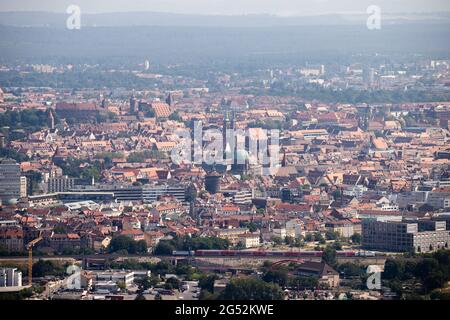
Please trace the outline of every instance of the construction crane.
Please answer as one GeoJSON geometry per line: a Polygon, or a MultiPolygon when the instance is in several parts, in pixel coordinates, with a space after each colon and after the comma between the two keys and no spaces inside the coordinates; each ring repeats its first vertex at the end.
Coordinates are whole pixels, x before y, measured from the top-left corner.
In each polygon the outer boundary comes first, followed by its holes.
{"type": "Polygon", "coordinates": [[[28,250],[28,282],[29,286],[32,286],[32,276],[33,258],[32,251],[34,246],[43,239],[41,235],[39,235],[39,237],[33,240],[26,245],[26,249],[28,250]]]}

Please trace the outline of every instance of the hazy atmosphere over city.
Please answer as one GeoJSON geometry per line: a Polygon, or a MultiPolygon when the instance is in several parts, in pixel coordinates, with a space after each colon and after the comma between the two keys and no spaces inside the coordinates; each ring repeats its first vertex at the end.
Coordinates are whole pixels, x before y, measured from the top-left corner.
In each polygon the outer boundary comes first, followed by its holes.
{"type": "Polygon", "coordinates": [[[450,11],[450,3],[445,0],[381,0],[374,2],[370,0],[280,0],[276,1],[270,0],[154,0],[75,0],[17,0],[13,1],[1,0],[0,5],[0,11],[39,11],[64,12],[69,5],[74,4],[79,5],[87,13],[124,12],[143,11],[164,12],[188,14],[206,14],[229,15],[254,14],[270,14],[288,16],[319,15],[337,13],[364,13],[368,6],[375,4],[381,7],[385,12],[394,13],[417,13],[450,11]]]}
{"type": "Polygon", "coordinates": [[[353,307],[364,301],[395,301],[402,312],[414,312],[414,307],[401,305],[405,300],[450,300],[450,2],[446,0],[147,0],[0,1],[0,301],[20,301],[24,306],[32,300],[81,304],[85,301],[110,301],[105,309],[113,313],[125,301],[141,301],[138,306],[163,312],[161,319],[248,317],[284,319],[301,308],[318,308],[330,317],[341,308],[350,308],[344,302],[322,309],[328,300],[351,301],[353,307]]]}

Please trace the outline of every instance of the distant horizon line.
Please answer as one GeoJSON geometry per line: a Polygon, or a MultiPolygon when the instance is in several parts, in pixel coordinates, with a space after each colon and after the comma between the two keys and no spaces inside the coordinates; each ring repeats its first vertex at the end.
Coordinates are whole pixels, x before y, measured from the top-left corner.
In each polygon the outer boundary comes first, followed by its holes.
{"type": "MultiPolygon", "coordinates": [[[[184,13],[165,11],[115,11],[93,12],[83,12],[84,14],[93,15],[122,14],[162,14],[175,15],[192,16],[215,17],[219,16],[226,17],[237,17],[260,16],[268,16],[278,18],[290,18],[313,17],[334,16],[332,15],[341,16],[350,16],[367,15],[366,11],[359,11],[335,12],[312,14],[304,14],[302,15],[298,13],[289,14],[271,13],[238,13],[234,14],[218,13],[184,13]]],[[[411,12],[398,11],[386,12],[381,11],[383,14],[390,15],[443,15],[450,14],[450,10],[448,11],[425,11],[419,12],[415,11],[411,12]]],[[[29,13],[60,14],[68,14],[64,11],[51,11],[29,10],[11,10],[3,11],[0,9],[1,14],[29,13]]]]}

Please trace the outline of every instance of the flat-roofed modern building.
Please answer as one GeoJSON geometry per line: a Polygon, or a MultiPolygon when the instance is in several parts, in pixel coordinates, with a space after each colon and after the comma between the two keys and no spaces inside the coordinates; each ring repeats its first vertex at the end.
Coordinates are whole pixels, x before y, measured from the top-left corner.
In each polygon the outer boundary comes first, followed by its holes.
{"type": "Polygon", "coordinates": [[[448,205],[448,201],[450,198],[450,187],[447,187],[443,188],[437,188],[430,192],[429,191],[428,197],[426,203],[436,209],[443,209],[448,205]]]}
{"type": "Polygon", "coordinates": [[[446,213],[439,214],[432,217],[432,220],[439,221],[445,221],[446,223],[447,230],[450,230],[450,212],[444,212],[446,213]]]}
{"type": "Polygon", "coordinates": [[[71,193],[84,194],[85,198],[89,197],[89,194],[96,194],[100,195],[103,194],[107,194],[112,195],[113,198],[119,202],[124,201],[142,201],[142,186],[120,185],[105,185],[100,187],[95,186],[77,187],[70,189],[71,193]]]}
{"type": "Polygon", "coordinates": [[[162,185],[145,185],[142,190],[142,197],[144,203],[149,203],[157,201],[158,197],[162,196],[167,195],[175,197],[178,201],[185,201],[185,186],[181,185],[174,185],[164,184],[162,185]]]}
{"type": "Polygon", "coordinates": [[[83,202],[87,201],[106,202],[110,202],[114,201],[114,193],[110,192],[97,192],[91,191],[93,192],[87,192],[82,191],[78,192],[65,192],[57,193],[57,195],[58,199],[65,203],[68,202],[83,202]]]}
{"type": "Polygon", "coordinates": [[[430,252],[448,248],[450,240],[450,231],[447,229],[445,221],[420,220],[412,221],[403,220],[401,221],[379,221],[375,219],[364,219],[362,225],[362,244],[364,248],[374,250],[400,252],[430,252]]]}
{"type": "Polygon", "coordinates": [[[22,285],[22,272],[20,271],[16,268],[0,268],[0,287],[21,287],[22,285]]]}
{"type": "Polygon", "coordinates": [[[64,177],[57,177],[49,178],[48,183],[48,192],[50,193],[61,192],[65,192],[74,187],[76,178],[71,178],[67,176],[62,176],[64,177]]]}
{"type": "Polygon", "coordinates": [[[66,198],[70,195],[76,196],[77,194],[79,197],[83,196],[85,200],[91,200],[91,195],[99,195],[106,194],[111,195],[117,201],[142,201],[145,203],[151,203],[157,201],[158,197],[167,195],[169,196],[173,196],[180,201],[185,201],[185,186],[181,184],[147,184],[142,186],[122,185],[108,185],[97,187],[92,186],[79,188],[74,188],[64,194],[66,198]]]}
{"type": "Polygon", "coordinates": [[[128,287],[132,285],[134,281],[134,276],[135,278],[134,272],[124,271],[104,271],[95,274],[95,280],[98,282],[104,282],[111,281],[115,283],[122,282],[128,287]]]}

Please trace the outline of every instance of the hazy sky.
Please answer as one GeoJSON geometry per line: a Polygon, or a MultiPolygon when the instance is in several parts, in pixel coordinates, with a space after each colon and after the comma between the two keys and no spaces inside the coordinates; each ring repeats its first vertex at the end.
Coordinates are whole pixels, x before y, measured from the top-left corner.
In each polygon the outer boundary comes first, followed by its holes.
{"type": "Polygon", "coordinates": [[[88,13],[134,11],[152,11],[182,13],[215,14],[241,14],[264,13],[283,15],[304,15],[334,13],[364,13],[369,5],[379,5],[384,12],[429,12],[450,11],[450,0],[445,0],[0,0],[0,11],[41,11],[64,12],[70,4],[79,5],[82,11],[88,13]]]}

